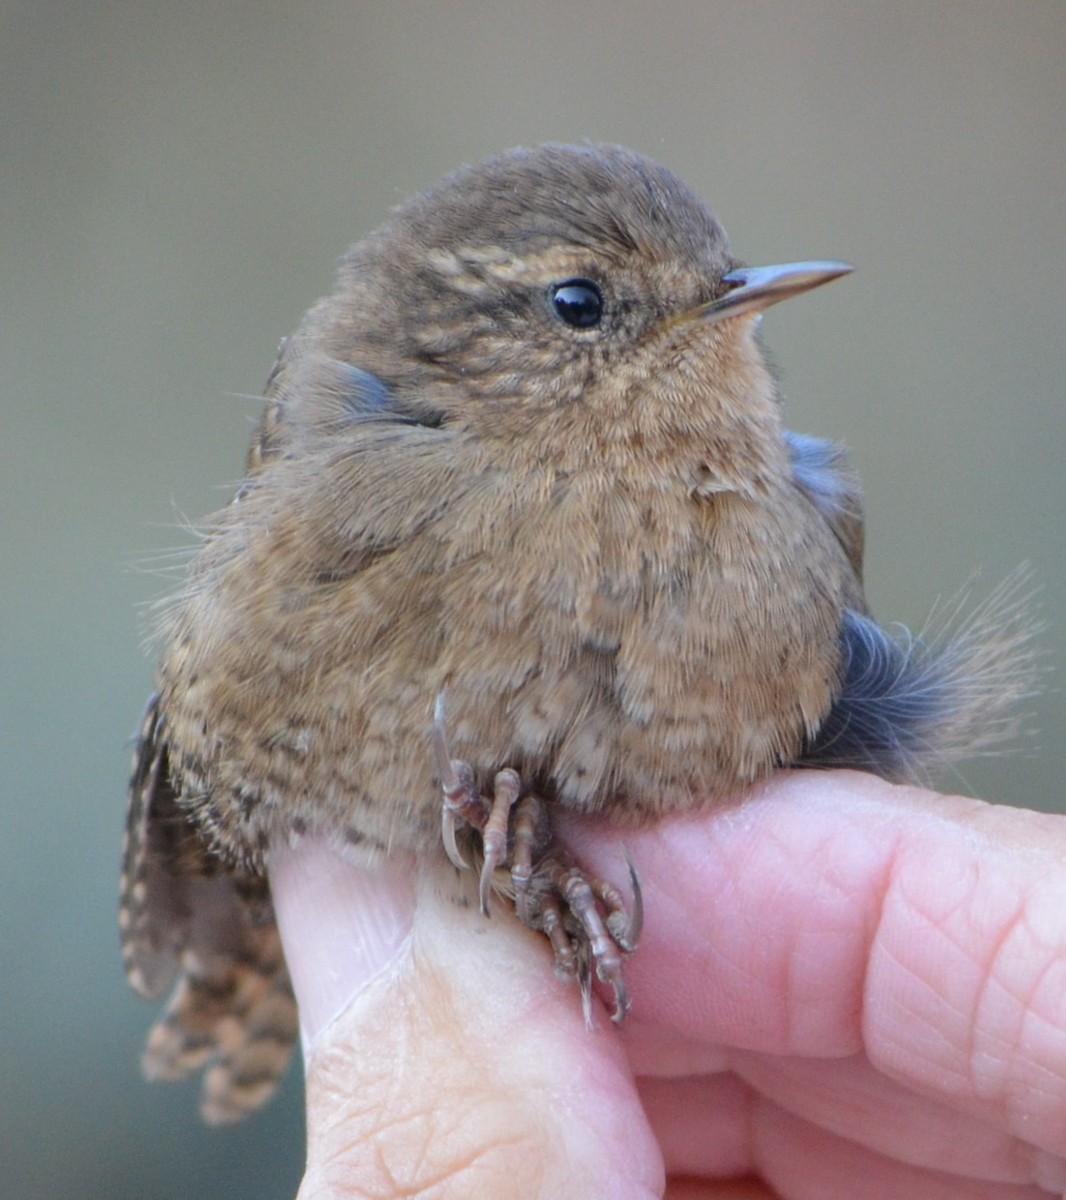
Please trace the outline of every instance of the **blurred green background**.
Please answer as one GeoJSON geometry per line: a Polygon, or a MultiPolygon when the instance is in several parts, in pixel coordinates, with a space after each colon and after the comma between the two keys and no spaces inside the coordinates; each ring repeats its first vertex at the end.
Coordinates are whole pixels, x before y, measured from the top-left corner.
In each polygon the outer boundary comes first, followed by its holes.
{"type": "MultiPolygon", "coordinates": [[[[0,1161],[8,1195],[35,1197],[287,1197],[295,1191],[304,1147],[298,1071],[269,1110],[236,1131],[201,1127],[192,1087],[145,1086],[136,1059],[153,1011],[124,989],[113,914],[129,745],[152,675],[140,645],[147,605],[170,587],[158,552],[190,544],[179,525],[228,499],[277,342],[330,284],[333,259],[401,197],[454,166],[513,144],[587,137],[625,142],[671,166],[713,203],[748,262],[844,257],[860,266],[854,277],[768,315],[765,336],[782,369],[792,425],[849,443],[867,486],[869,591],[878,614],[916,624],[979,567],[986,588],[1028,559],[1042,588],[1047,661],[1062,660],[1066,563],[1063,546],[1066,361],[1066,5],[1055,3],[633,3],[444,4],[8,2],[0,15],[2,343],[0,729],[0,937],[0,1161]]],[[[1061,808],[1065,706],[1053,676],[1031,722],[1042,731],[1026,756],[975,764],[961,784],[980,796],[1061,808]]]]}

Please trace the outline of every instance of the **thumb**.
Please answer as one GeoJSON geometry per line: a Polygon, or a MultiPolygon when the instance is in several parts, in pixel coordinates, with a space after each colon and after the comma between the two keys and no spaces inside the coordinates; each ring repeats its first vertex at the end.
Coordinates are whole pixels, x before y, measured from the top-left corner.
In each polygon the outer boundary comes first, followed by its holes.
{"type": "Polygon", "coordinates": [[[281,844],[273,849],[270,864],[271,889],[288,966],[299,1005],[300,1026],[305,1056],[309,1056],[317,1039],[367,985],[399,962],[409,950],[415,911],[415,865],[410,856],[400,855],[375,867],[356,868],[312,840],[303,838],[296,848],[281,844]]]}
{"type": "Polygon", "coordinates": [[[547,948],[498,903],[488,921],[477,910],[471,877],[458,877],[451,867],[397,855],[373,868],[354,867],[306,839],[297,848],[278,848],[271,864],[271,881],[282,937],[300,1007],[307,1069],[308,1162],[300,1200],[355,1194],[392,1196],[645,1198],[663,1194],[663,1163],[641,1110],[620,1039],[602,1016],[591,1031],[584,1026],[577,990],[553,979],[547,948]]]}

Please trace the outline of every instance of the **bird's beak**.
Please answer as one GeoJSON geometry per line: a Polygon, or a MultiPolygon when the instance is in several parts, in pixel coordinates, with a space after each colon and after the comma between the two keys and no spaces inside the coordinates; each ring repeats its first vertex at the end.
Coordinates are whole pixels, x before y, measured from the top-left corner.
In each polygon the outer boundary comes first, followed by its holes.
{"type": "Polygon", "coordinates": [[[722,296],[699,307],[694,313],[710,324],[746,314],[760,312],[781,301],[801,294],[849,273],[855,269],[849,263],[829,261],[811,261],[756,267],[739,267],[722,276],[722,283],[732,288],[722,296]]]}

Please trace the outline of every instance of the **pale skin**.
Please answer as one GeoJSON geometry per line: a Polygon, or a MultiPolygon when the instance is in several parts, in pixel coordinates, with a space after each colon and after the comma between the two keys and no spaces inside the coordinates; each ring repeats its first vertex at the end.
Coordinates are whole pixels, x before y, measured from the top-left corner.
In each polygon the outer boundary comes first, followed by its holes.
{"type": "Polygon", "coordinates": [[[609,1022],[605,996],[596,999],[593,1029],[586,1029],[576,988],[551,977],[549,948],[497,903],[489,921],[477,913],[475,877],[419,868],[402,856],[371,872],[348,866],[311,841],[273,855],[271,885],[300,1008],[307,1064],[309,1151],[300,1200],[355,1196],[398,1197],[751,1198],[794,1200],[1031,1200],[1064,1194],[1066,1177],[1066,819],[927,792],[848,772],[793,772],[759,787],[741,805],[663,822],[639,834],[568,820],[559,831],[586,867],[626,888],[623,840],[642,878],[646,918],[640,949],[625,966],[634,1009],[620,1029],[609,1022]]]}

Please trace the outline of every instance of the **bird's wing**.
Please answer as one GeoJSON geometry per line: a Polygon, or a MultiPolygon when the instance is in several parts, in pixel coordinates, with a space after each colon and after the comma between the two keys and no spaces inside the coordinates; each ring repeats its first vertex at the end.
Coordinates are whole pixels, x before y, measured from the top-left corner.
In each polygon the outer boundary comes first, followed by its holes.
{"type": "Polygon", "coordinates": [[[323,352],[316,341],[316,310],[312,310],[305,328],[282,342],[264,391],[265,405],[250,447],[246,467],[249,475],[255,475],[268,463],[291,449],[299,439],[310,434],[328,434],[361,422],[378,421],[436,428],[440,423],[440,412],[424,398],[400,395],[375,374],[323,352]]]}
{"type": "Polygon", "coordinates": [[[831,442],[785,430],[785,437],[791,459],[793,482],[816,508],[831,528],[843,548],[859,582],[862,578],[864,543],[864,516],[860,481],[848,464],[845,450],[831,442]]]}

